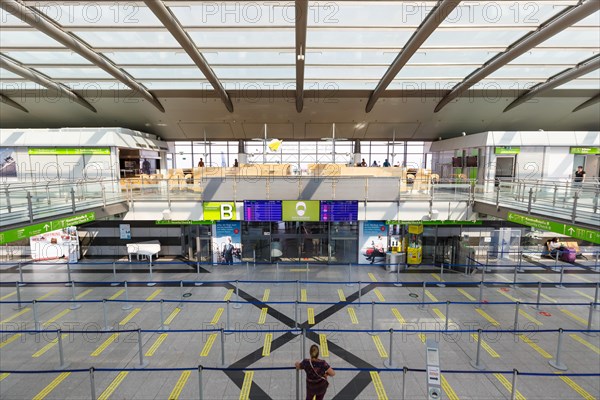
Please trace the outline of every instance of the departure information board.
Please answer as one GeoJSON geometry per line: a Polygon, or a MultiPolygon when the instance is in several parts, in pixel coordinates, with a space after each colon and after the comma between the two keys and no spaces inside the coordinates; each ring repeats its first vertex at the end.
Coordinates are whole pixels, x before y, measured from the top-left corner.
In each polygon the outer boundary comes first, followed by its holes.
{"type": "Polygon", "coordinates": [[[281,201],[248,200],[244,202],[244,220],[249,221],[267,221],[276,222],[282,220],[282,205],[281,201]]]}
{"type": "Polygon", "coordinates": [[[323,221],[358,221],[358,201],[321,201],[320,206],[320,220],[323,221]]]}

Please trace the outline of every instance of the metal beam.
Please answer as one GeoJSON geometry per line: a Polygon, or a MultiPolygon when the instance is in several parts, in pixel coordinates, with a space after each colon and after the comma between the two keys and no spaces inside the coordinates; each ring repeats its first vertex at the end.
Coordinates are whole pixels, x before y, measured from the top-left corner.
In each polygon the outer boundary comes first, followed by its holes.
{"type": "Polygon", "coordinates": [[[7,12],[47,35],[100,68],[133,90],[161,111],[165,113],[165,110],[157,98],[144,87],[102,55],[93,50],[90,46],[73,34],[65,32],[62,27],[34,8],[28,7],[19,1],[15,0],[0,0],[0,7],[7,12]]]}
{"type": "Polygon", "coordinates": [[[26,113],[30,112],[25,108],[8,97],[0,93],[0,102],[20,110],[26,113]]]}
{"type": "Polygon", "coordinates": [[[592,14],[600,9],[600,1],[596,0],[588,0],[580,4],[569,8],[544,23],[535,31],[529,33],[508,47],[508,49],[485,63],[482,67],[475,71],[454,87],[438,104],[435,108],[434,112],[438,112],[449,103],[453,100],[459,97],[471,87],[521,55],[581,20],[592,14]]]}
{"type": "Polygon", "coordinates": [[[461,0],[442,0],[436,5],[413,34],[401,51],[390,66],[372,93],[366,105],[365,112],[369,113],[382,94],[393,80],[414,54],[418,51],[421,46],[446,18],[459,4],[461,0]]]}
{"type": "Polygon", "coordinates": [[[561,72],[554,76],[549,78],[547,81],[536,85],[518,97],[504,109],[504,113],[524,103],[533,98],[584,75],[600,68],[600,55],[597,55],[589,59],[578,64],[574,67],[561,72]]]}
{"type": "Polygon", "coordinates": [[[304,82],[306,43],[307,24],[308,4],[308,0],[295,0],[295,25],[296,63],[296,109],[299,114],[303,110],[304,92],[304,82]]]}
{"type": "Polygon", "coordinates": [[[572,112],[576,112],[600,102],[600,93],[586,101],[575,108],[572,112]]]}
{"type": "Polygon", "coordinates": [[[8,57],[0,53],[0,68],[3,68],[30,81],[34,82],[48,89],[56,91],[58,95],[65,96],[66,98],[79,104],[94,112],[97,112],[95,108],[83,98],[62,84],[54,81],[45,75],[32,69],[25,67],[8,57]]]}
{"type": "Polygon", "coordinates": [[[198,50],[196,45],[184,29],[176,17],[164,3],[160,0],[143,0],[146,5],[162,23],[165,27],[177,41],[190,57],[201,71],[221,98],[229,112],[233,112],[233,105],[229,95],[216,75],[202,54],[198,50]]]}

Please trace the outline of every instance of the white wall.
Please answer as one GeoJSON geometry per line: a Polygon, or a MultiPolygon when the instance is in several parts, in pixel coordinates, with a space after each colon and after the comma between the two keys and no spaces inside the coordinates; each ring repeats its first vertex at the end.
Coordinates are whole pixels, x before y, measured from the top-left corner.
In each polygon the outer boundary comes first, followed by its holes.
{"type": "Polygon", "coordinates": [[[550,179],[562,181],[570,178],[574,170],[573,165],[574,155],[569,154],[569,147],[549,147],[545,149],[544,172],[543,179],[550,179]]]}

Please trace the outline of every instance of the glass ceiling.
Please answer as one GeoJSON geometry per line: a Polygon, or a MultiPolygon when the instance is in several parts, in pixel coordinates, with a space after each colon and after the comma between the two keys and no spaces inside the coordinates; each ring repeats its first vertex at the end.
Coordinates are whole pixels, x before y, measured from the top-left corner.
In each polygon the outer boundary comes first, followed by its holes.
{"type": "MultiPolygon", "coordinates": [[[[307,43],[305,59],[305,89],[373,90],[408,40],[438,1],[410,1],[344,2],[309,1],[307,43]]],[[[164,0],[194,42],[226,89],[275,87],[293,89],[296,83],[295,12],[293,2],[227,2],[164,0]]],[[[173,89],[211,90],[211,86],[191,59],[153,13],[141,2],[81,2],[26,0],[25,4],[44,14],[68,32],[82,40],[150,90],[173,89]]],[[[429,89],[451,88],[492,58],[566,8],[577,4],[578,0],[530,1],[463,1],[425,42],[390,84],[388,89],[407,89],[417,87],[429,89]]],[[[126,89],[115,78],[39,31],[0,9],[1,22],[0,49],[2,54],[78,91],[83,87],[126,89]]],[[[514,60],[473,87],[525,88],[545,81],[550,77],[600,53],[600,12],[596,12],[514,60]]],[[[599,89],[599,73],[591,73],[563,85],[560,89],[599,89]]],[[[2,69],[0,89],[33,88],[37,85],[2,69]]]]}

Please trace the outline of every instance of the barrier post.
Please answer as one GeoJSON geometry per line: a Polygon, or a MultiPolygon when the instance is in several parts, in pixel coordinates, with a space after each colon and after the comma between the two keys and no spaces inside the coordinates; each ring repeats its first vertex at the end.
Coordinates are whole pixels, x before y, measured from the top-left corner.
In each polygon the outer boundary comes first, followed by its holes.
{"type": "Polygon", "coordinates": [[[65,287],[68,287],[72,285],[72,280],[70,267],[70,263],[67,262],[67,283],[64,284],[65,287]]]}
{"type": "Polygon", "coordinates": [[[232,307],[235,309],[239,309],[242,308],[242,304],[239,301],[239,283],[237,279],[235,282],[235,286],[236,301],[233,305],[232,307]]]}
{"type": "Polygon", "coordinates": [[[132,306],[129,302],[128,289],[128,285],[127,281],[124,282],[125,296],[125,303],[122,307],[122,310],[128,310],[132,308],[132,306]]]}
{"type": "Polygon", "coordinates": [[[362,297],[362,285],[361,281],[358,281],[358,303],[357,307],[359,308],[361,307],[362,297]]]}
{"type": "Polygon", "coordinates": [[[594,303],[590,302],[588,318],[587,331],[583,332],[586,335],[592,337],[596,337],[597,335],[596,333],[592,332],[592,326],[594,310],[594,303]]]}
{"type": "Polygon", "coordinates": [[[348,263],[348,283],[346,283],[347,288],[348,287],[352,287],[353,285],[351,281],[351,269],[352,263],[348,263]]]}
{"type": "Polygon", "coordinates": [[[556,369],[564,371],[565,371],[569,368],[561,361],[561,349],[562,345],[563,329],[559,327],[558,334],[558,339],[556,355],[555,359],[549,361],[549,365],[556,369]]]}
{"type": "Polygon", "coordinates": [[[375,303],[373,300],[371,303],[371,330],[368,334],[372,336],[376,335],[376,333],[372,331],[376,330],[375,329],[375,303]]]}
{"type": "MultiPolygon", "coordinates": [[[[513,330],[516,331],[518,330],[518,325],[519,315],[520,303],[518,300],[515,304],[515,312],[514,319],[513,330]]],[[[515,332],[512,333],[516,336],[518,334],[515,332]]]]}
{"type": "Polygon", "coordinates": [[[224,333],[227,335],[234,333],[229,331],[230,329],[230,300],[227,300],[226,305],[226,330],[230,332],[228,332],[224,333]]]}
{"type": "Polygon", "coordinates": [[[484,309],[483,308],[483,293],[484,285],[483,281],[480,281],[479,288],[479,295],[478,304],[479,302],[478,308],[484,309]]]}
{"type": "Polygon", "coordinates": [[[521,250],[519,253],[518,267],[518,271],[520,272],[523,272],[522,265],[523,252],[521,250]]]}
{"type": "MultiPolygon", "coordinates": [[[[310,280],[309,279],[309,264],[307,261],[306,266],[306,281],[310,280]]],[[[305,284],[308,285],[308,283],[305,284]]]]}
{"type": "Polygon", "coordinates": [[[226,367],[225,360],[225,337],[224,330],[222,327],[220,330],[221,351],[221,367],[224,368],[226,367]]]}
{"type": "MultiPolygon", "coordinates": [[[[483,282],[485,281],[485,277],[487,266],[486,264],[484,267],[483,265],[482,272],[481,281],[483,282]]],[[[487,253],[486,255],[486,259],[488,257],[487,253]]],[[[486,261],[487,263],[487,260],[486,261]]]]}
{"type": "Polygon", "coordinates": [[[426,286],[426,282],[424,281],[422,285],[422,297],[421,302],[419,306],[420,309],[424,309],[425,307],[425,298],[426,286]]]}
{"type": "Polygon", "coordinates": [[[12,309],[16,310],[20,310],[24,307],[23,306],[21,302],[20,282],[16,282],[17,303],[17,306],[12,309]]]}
{"type": "Polygon", "coordinates": [[[71,294],[72,296],[71,301],[71,305],[69,308],[69,309],[74,310],[81,308],[81,304],[77,303],[76,304],[75,288],[75,284],[72,280],[71,283],[71,294]]]}
{"type": "Polygon", "coordinates": [[[151,281],[153,281],[153,268],[151,258],[151,256],[149,256],[149,281],[147,284],[147,286],[151,287],[156,285],[156,283],[151,281]]]}
{"type": "Polygon", "coordinates": [[[183,280],[180,280],[180,301],[179,308],[183,308],[184,306],[184,300],[183,294],[184,296],[183,287],[183,280]]]}
{"type": "Polygon", "coordinates": [[[110,285],[114,287],[119,285],[119,282],[115,282],[117,281],[116,268],[116,262],[113,261],[112,264],[113,277],[114,283],[113,281],[110,285]]]}
{"type": "Polygon", "coordinates": [[[385,362],[383,363],[386,368],[393,368],[393,332],[394,332],[393,328],[389,328],[389,352],[388,359],[383,361],[385,362]]]}
{"type": "MultiPolygon", "coordinates": [[[[18,262],[19,280],[19,286],[24,286],[27,284],[25,283],[24,282],[23,274],[22,270],[22,266],[21,261],[18,262]]],[[[69,280],[70,282],[70,279],[69,280]]]]}
{"type": "Polygon", "coordinates": [[[482,363],[480,359],[481,350],[482,336],[482,329],[478,329],[478,334],[476,352],[476,357],[474,361],[472,360],[470,361],[470,365],[474,368],[478,370],[485,370],[486,368],[485,364],[482,363]]]}
{"type": "Polygon", "coordinates": [[[194,281],[194,286],[199,286],[203,285],[203,283],[198,281],[200,280],[200,252],[197,252],[196,259],[197,278],[195,282],[194,281]]]}
{"type": "Polygon", "coordinates": [[[277,281],[273,284],[276,286],[280,285],[279,284],[279,261],[277,261],[276,264],[276,275],[275,279],[277,281]]]}
{"type": "Polygon", "coordinates": [[[95,380],[94,375],[94,367],[90,367],[89,371],[90,373],[90,380],[91,396],[91,400],[96,400],[95,380]]]}
{"type": "Polygon", "coordinates": [[[441,281],[435,285],[439,286],[437,287],[445,287],[447,286],[443,283],[441,283],[445,280],[443,279],[444,269],[444,264],[445,263],[441,262],[440,267],[440,277],[441,281]]]}
{"type": "Polygon", "coordinates": [[[145,368],[148,364],[148,362],[144,360],[144,355],[142,345],[142,334],[141,329],[138,328],[137,332],[138,340],[138,345],[139,361],[139,365],[134,366],[135,369],[140,369],[145,368]]]}
{"type": "Polygon", "coordinates": [[[518,371],[517,369],[513,369],[512,383],[511,392],[511,400],[516,400],[517,392],[516,386],[517,384],[517,379],[518,371]]]}
{"type": "Polygon", "coordinates": [[[300,298],[300,285],[299,280],[296,280],[296,302],[299,302],[300,298]]]}
{"type": "Polygon", "coordinates": [[[406,377],[408,370],[409,369],[405,366],[403,367],[402,382],[402,395],[401,400],[405,400],[406,392],[406,377]]]}
{"type": "Polygon", "coordinates": [[[296,383],[296,400],[300,400],[301,396],[300,395],[300,387],[301,389],[300,382],[300,370],[296,369],[295,379],[296,383]]]}
{"type": "Polygon", "coordinates": [[[203,400],[203,379],[202,377],[203,367],[202,365],[198,365],[198,374],[199,392],[199,400],[203,400]]]}
{"type": "Polygon", "coordinates": [[[107,309],[107,301],[106,299],[102,299],[103,316],[104,326],[102,329],[104,331],[111,331],[113,328],[108,324],[107,309]]]}
{"type": "Polygon", "coordinates": [[[294,306],[294,331],[292,331],[293,336],[294,335],[298,335],[300,332],[297,330],[299,329],[298,322],[298,301],[295,301],[294,306]]]}
{"type": "Polygon", "coordinates": [[[160,329],[163,330],[169,330],[170,328],[170,327],[164,324],[165,319],[164,318],[164,300],[162,299],[160,299],[160,321],[161,319],[160,325],[160,329]]]}
{"type": "Polygon", "coordinates": [[[306,329],[304,326],[302,329],[301,352],[302,356],[301,359],[306,353],[305,351],[306,347],[306,329]]]}
{"type": "Polygon", "coordinates": [[[559,284],[557,285],[555,285],[555,287],[560,288],[564,288],[563,283],[564,269],[564,265],[561,265],[560,275],[559,284]]]}
{"type": "Polygon", "coordinates": [[[450,301],[446,301],[446,305],[445,326],[445,330],[447,333],[448,329],[449,319],[450,301]]]}
{"type": "Polygon", "coordinates": [[[516,264],[514,267],[513,278],[513,282],[511,286],[514,288],[516,287],[517,281],[517,277],[518,269],[516,264]]]}
{"type": "Polygon", "coordinates": [[[59,356],[59,360],[60,364],[59,365],[59,369],[63,370],[67,368],[69,364],[65,364],[64,357],[64,353],[62,339],[62,333],[61,329],[57,329],[57,337],[59,356]]]}
{"type": "Polygon", "coordinates": [[[536,299],[536,306],[534,307],[536,310],[540,310],[541,295],[542,285],[541,281],[539,282],[538,283],[538,287],[536,299]]]}
{"type": "Polygon", "coordinates": [[[402,283],[400,283],[400,263],[397,263],[396,268],[397,266],[396,277],[397,277],[396,281],[397,282],[393,285],[397,287],[401,287],[402,285],[402,283]]]}
{"type": "Polygon", "coordinates": [[[599,296],[600,286],[600,282],[596,284],[594,300],[594,309],[598,309],[599,296]]]}
{"type": "Polygon", "coordinates": [[[32,302],[32,306],[34,321],[34,329],[35,331],[39,331],[40,329],[40,323],[38,319],[37,306],[37,300],[33,300],[32,302]]]}

